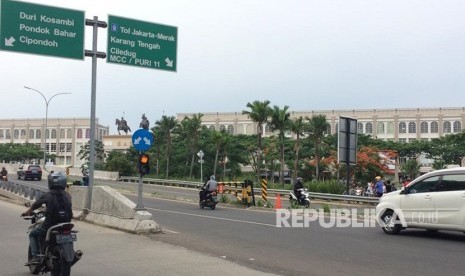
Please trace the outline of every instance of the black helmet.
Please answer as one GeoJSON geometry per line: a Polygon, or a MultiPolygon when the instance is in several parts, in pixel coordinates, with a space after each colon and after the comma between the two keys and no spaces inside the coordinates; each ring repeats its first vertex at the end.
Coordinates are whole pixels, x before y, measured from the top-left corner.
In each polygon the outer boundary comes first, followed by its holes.
{"type": "Polygon", "coordinates": [[[48,177],[48,185],[49,189],[60,189],[64,190],[67,186],[67,180],[65,176],[62,172],[52,172],[48,177]]]}

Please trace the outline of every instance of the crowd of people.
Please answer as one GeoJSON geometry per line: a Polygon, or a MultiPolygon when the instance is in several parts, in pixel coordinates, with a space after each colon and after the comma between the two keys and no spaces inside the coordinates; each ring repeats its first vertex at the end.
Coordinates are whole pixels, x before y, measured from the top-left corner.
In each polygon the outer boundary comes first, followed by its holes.
{"type": "Polygon", "coordinates": [[[384,181],[381,176],[376,176],[374,181],[372,181],[368,182],[366,187],[365,190],[364,195],[368,196],[372,196],[381,197],[383,194],[391,192],[397,190],[397,187],[389,180],[384,181]]]}

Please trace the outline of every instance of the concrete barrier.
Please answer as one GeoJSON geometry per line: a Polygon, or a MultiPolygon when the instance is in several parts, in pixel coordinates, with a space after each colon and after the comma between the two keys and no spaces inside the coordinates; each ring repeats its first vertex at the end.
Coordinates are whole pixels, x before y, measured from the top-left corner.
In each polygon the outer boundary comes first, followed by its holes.
{"type": "Polygon", "coordinates": [[[161,227],[152,219],[152,214],[146,211],[135,210],[136,204],[112,188],[107,186],[100,186],[94,187],[92,196],[91,211],[87,212],[84,207],[87,194],[88,187],[76,186],[70,186],[70,192],[73,198],[73,206],[79,210],[82,210],[81,214],[75,214],[84,220],[96,224],[133,233],[158,233],[162,231],[161,227]]]}
{"type": "MultiPolygon", "coordinates": [[[[69,190],[72,197],[73,205],[73,212],[74,218],[88,222],[115,229],[137,234],[143,234],[160,233],[162,229],[152,218],[152,214],[146,211],[135,210],[136,204],[112,188],[107,186],[102,186],[94,187],[92,197],[91,210],[85,210],[85,204],[88,187],[76,186],[71,186],[69,190]]],[[[4,199],[15,203],[23,205],[27,202],[32,202],[32,196],[25,189],[17,190],[15,186],[23,186],[19,184],[10,183],[0,186],[0,199],[4,199]]]]}

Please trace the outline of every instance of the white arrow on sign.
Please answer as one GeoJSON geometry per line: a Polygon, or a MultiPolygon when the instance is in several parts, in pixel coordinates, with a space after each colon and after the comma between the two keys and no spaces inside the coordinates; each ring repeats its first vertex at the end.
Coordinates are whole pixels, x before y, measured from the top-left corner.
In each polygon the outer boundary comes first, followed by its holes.
{"type": "Polygon", "coordinates": [[[14,46],[13,44],[15,41],[16,40],[12,37],[8,38],[10,39],[5,38],[5,46],[10,46],[10,47],[14,46]]]}
{"type": "Polygon", "coordinates": [[[168,67],[173,67],[173,60],[171,60],[168,58],[165,59],[166,65],[168,67]]]}
{"type": "Polygon", "coordinates": [[[143,139],[140,137],[138,137],[138,138],[134,140],[134,144],[137,144],[135,145],[139,144],[139,142],[143,139]]]}
{"type": "Polygon", "coordinates": [[[151,145],[150,141],[151,140],[146,137],[143,138],[146,145],[151,145]]]}

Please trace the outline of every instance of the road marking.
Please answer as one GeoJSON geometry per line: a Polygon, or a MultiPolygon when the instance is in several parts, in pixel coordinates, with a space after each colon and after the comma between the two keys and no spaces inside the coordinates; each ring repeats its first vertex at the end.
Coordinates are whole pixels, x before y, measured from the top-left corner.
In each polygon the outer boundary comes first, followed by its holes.
{"type": "Polygon", "coordinates": [[[276,228],[276,225],[274,224],[269,224],[256,222],[250,221],[240,220],[225,218],[210,216],[195,214],[182,212],[166,210],[154,208],[147,208],[146,206],[146,210],[147,209],[164,212],[177,214],[186,215],[198,217],[214,219],[227,221],[243,223],[248,224],[258,225],[271,227],[276,228]]]}
{"type": "Polygon", "coordinates": [[[165,232],[176,234],[179,234],[181,232],[178,232],[166,229],[167,228],[162,228],[164,233],[165,232]]]}

